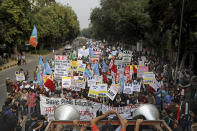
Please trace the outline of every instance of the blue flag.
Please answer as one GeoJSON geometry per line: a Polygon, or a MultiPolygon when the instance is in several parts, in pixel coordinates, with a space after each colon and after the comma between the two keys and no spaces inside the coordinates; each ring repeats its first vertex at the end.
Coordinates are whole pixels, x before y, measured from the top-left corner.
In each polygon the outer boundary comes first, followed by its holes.
{"type": "Polygon", "coordinates": [[[94,68],[94,74],[96,75],[100,75],[98,63],[95,63],[94,68]]]}
{"type": "Polygon", "coordinates": [[[49,61],[46,61],[45,68],[46,74],[52,75],[52,70],[48,62],[49,61]]]}
{"type": "Polygon", "coordinates": [[[89,54],[92,59],[94,56],[94,54],[92,48],[89,48],[89,54]]]}
{"type": "Polygon", "coordinates": [[[88,68],[86,68],[84,74],[84,76],[89,77],[91,77],[91,74],[88,68]]]}
{"type": "Polygon", "coordinates": [[[123,75],[120,82],[121,87],[120,92],[123,92],[124,88],[124,85],[125,79],[124,75],[123,75]]]}
{"type": "Polygon", "coordinates": [[[41,75],[41,72],[39,72],[37,73],[37,77],[38,85],[42,86],[40,85],[44,85],[43,79],[41,75]]]}
{"type": "Polygon", "coordinates": [[[44,68],[44,64],[42,60],[42,57],[40,57],[39,62],[39,71],[42,71],[44,68]]]}
{"type": "Polygon", "coordinates": [[[45,67],[42,74],[44,75],[42,76],[45,76],[47,75],[45,67]]]}
{"type": "Polygon", "coordinates": [[[102,65],[102,72],[106,72],[107,70],[107,66],[103,58],[102,65]]]}

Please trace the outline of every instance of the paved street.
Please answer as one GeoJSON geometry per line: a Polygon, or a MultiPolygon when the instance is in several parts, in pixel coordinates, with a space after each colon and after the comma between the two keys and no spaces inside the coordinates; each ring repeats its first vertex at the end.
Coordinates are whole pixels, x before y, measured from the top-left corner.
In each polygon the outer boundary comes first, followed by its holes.
{"type": "MultiPolygon", "coordinates": [[[[29,80],[33,80],[33,72],[37,64],[38,64],[39,56],[34,56],[34,58],[28,63],[26,65],[16,66],[12,68],[4,70],[0,72],[0,89],[1,87],[0,92],[1,92],[0,95],[0,112],[2,109],[2,107],[6,98],[6,90],[5,79],[8,77],[13,80],[17,80],[15,78],[15,71],[21,68],[25,71],[28,70],[30,74],[30,76],[29,80]]],[[[52,53],[49,54],[43,57],[45,63],[46,60],[54,57],[54,54],[52,53]]],[[[63,51],[57,51],[55,54],[61,53],[63,51]]]]}

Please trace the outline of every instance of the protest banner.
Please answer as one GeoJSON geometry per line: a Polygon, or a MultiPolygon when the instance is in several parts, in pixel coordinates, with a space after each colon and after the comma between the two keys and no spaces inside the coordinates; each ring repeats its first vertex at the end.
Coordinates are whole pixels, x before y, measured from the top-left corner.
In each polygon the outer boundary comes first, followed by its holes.
{"type": "Polygon", "coordinates": [[[155,74],[152,72],[144,72],[143,77],[143,83],[146,84],[154,84],[155,74]]]}
{"type": "Polygon", "coordinates": [[[67,56],[63,55],[55,55],[55,66],[54,75],[55,79],[61,80],[63,76],[68,76],[68,70],[70,66],[70,62],[68,60],[67,56]]]}
{"type": "Polygon", "coordinates": [[[78,73],[84,74],[83,73],[85,72],[86,64],[79,64],[77,69],[78,73]]]}
{"type": "Polygon", "coordinates": [[[103,81],[103,77],[98,75],[94,75],[94,82],[98,83],[102,83],[103,81]]]}
{"type": "MultiPolygon", "coordinates": [[[[107,111],[112,110],[117,111],[120,116],[124,119],[132,119],[132,117],[131,113],[135,111],[140,105],[134,105],[119,107],[113,107],[105,105],[102,105],[102,108],[100,109],[104,115],[107,111]]],[[[113,118],[115,115],[110,116],[112,115],[109,116],[113,118]]]]}
{"type": "Polygon", "coordinates": [[[77,80],[78,82],[78,76],[74,76],[71,82],[72,83],[71,87],[72,85],[72,91],[80,91],[81,89],[78,85],[77,80]]]}
{"type": "Polygon", "coordinates": [[[106,95],[113,101],[115,97],[120,90],[120,84],[112,84],[110,88],[108,89],[108,93],[106,95]]]}
{"type": "Polygon", "coordinates": [[[68,61],[68,56],[64,55],[55,55],[55,61],[68,61]]]}
{"type": "Polygon", "coordinates": [[[91,85],[90,89],[89,87],[88,97],[97,98],[99,94],[99,86],[94,84],[95,85],[91,85]]]}
{"type": "Polygon", "coordinates": [[[62,77],[62,88],[71,89],[71,77],[62,77]]]}
{"type": "Polygon", "coordinates": [[[86,83],[85,81],[81,80],[77,80],[77,86],[83,89],[85,89],[86,83]]]}
{"type": "Polygon", "coordinates": [[[140,92],[141,84],[142,83],[135,80],[132,82],[132,87],[133,91],[140,92]]]}
{"type": "Polygon", "coordinates": [[[98,84],[99,88],[99,97],[106,97],[106,93],[108,92],[107,89],[108,85],[103,83],[100,83],[98,84]]]}
{"type": "Polygon", "coordinates": [[[82,58],[84,54],[84,50],[81,48],[79,49],[78,50],[78,58],[82,58]]]}
{"type": "Polygon", "coordinates": [[[89,48],[87,49],[81,48],[79,49],[78,50],[78,58],[82,58],[83,56],[86,57],[89,55],[89,48]]]}
{"type": "Polygon", "coordinates": [[[16,80],[17,81],[24,81],[25,79],[25,77],[24,72],[17,71],[15,72],[16,80]]]}
{"type": "Polygon", "coordinates": [[[115,82],[118,83],[120,82],[120,73],[118,72],[115,76],[115,82]]]}
{"type": "Polygon", "coordinates": [[[94,77],[86,77],[86,82],[87,80],[88,87],[91,87],[92,84],[96,84],[95,79],[94,77]]]}
{"type": "Polygon", "coordinates": [[[123,93],[126,94],[133,94],[133,87],[131,83],[124,83],[124,88],[123,93]]]}
{"type": "Polygon", "coordinates": [[[158,88],[160,88],[160,90],[163,85],[163,81],[158,81],[155,79],[154,78],[154,83],[153,84],[149,84],[156,92],[158,88]]]}
{"type": "Polygon", "coordinates": [[[126,77],[126,81],[129,81],[130,79],[130,66],[125,66],[124,76],[126,77]]]}
{"type": "Polygon", "coordinates": [[[122,64],[124,64],[129,65],[131,61],[131,57],[123,57],[122,60],[122,64]]]}
{"type": "Polygon", "coordinates": [[[122,60],[114,60],[114,64],[117,65],[115,66],[122,65],[122,60]]]}
{"type": "Polygon", "coordinates": [[[137,73],[137,77],[142,78],[144,73],[144,72],[148,72],[148,67],[143,65],[139,65],[138,68],[137,73]]]}
{"type": "Polygon", "coordinates": [[[142,61],[146,62],[144,61],[146,61],[146,56],[141,56],[142,61]]]}
{"type": "Polygon", "coordinates": [[[144,61],[140,61],[139,60],[138,65],[143,66],[144,66],[144,61]]]}
{"type": "Polygon", "coordinates": [[[70,64],[70,69],[75,71],[78,67],[78,61],[71,61],[70,64]]]}
{"type": "Polygon", "coordinates": [[[133,52],[129,50],[124,50],[123,53],[123,57],[132,57],[132,54],[133,52]]]}
{"type": "Polygon", "coordinates": [[[56,98],[52,98],[46,97],[41,95],[40,98],[40,105],[41,115],[48,115],[46,116],[50,119],[48,120],[54,120],[54,112],[58,106],[62,105],[69,104],[73,105],[78,111],[80,115],[80,120],[86,120],[88,121],[96,117],[96,113],[101,106],[101,104],[100,103],[92,102],[87,100],[77,99],[76,100],[74,99],[56,98]]]}

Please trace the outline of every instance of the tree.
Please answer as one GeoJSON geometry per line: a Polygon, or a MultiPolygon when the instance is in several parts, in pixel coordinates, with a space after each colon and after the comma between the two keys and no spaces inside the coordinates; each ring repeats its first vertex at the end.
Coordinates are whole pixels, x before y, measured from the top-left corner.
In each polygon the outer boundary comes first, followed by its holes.
{"type": "Polygon", "coordinates": [[[12,53],[15,52],[16,54],[17,50],[17,46],[23,43],[24,43],[27,38],[27,36],[30,32],[30,24],[29,18],[30,8],[30,4],[28,1],[14,0],[3,0],[0,6],[0,24],[2,28],[1,27],[0,36],[0,44],[6,44],[8,49],[8,52],[12,53]]]}
{"type": "Polygon", "coordinates": [[[101,8],[95,8],[92,12],[90,18],[91,20],[92,30],[94,30],[97,37],[97,38],[104,39],[112,41],[121,41],[127,43],[136,42],[144,39],[145,34],[149,28],[151,23],[150,20],[149,14],[145,11],[145,9],[148,4],[145,0],[137,0],[139,1],[133,0],[102,0],[101,3],[101,8]]]}

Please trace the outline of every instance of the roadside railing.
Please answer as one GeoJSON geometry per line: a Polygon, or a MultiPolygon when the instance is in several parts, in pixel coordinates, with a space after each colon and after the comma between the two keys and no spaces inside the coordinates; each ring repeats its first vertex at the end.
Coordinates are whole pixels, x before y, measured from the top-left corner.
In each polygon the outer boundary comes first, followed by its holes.
{"type": "MultiPolygon", "coordinates": [[[[170,127],[168,126],[164,120],[160,120],[154,121],[145,120],[139,125],[148,125],[160,127],[160,129],[162,129],[166,131],[172,131],[170,127]]],[[[56,129],[54,128],[58,125],[73,125],[73,121],[50,121],[45,130],[46,131],[52,131],[56,129]]],[[[120,122],[115,120],[110,120],[112,121],[106,120],[102,120],[104,121],[100,121],[96,124],[99,125],[104,125],[108,124],[115,125],[120,125],[120,122]]],[[[90,125],[90,121],[79,121],[78,124],[80,125],[84,125],[84,124],[88,126],[90,125]]],[[[136,125],[136,121],[134,120],[129,120],[128,123],[128,125],[136,125]]]]}

